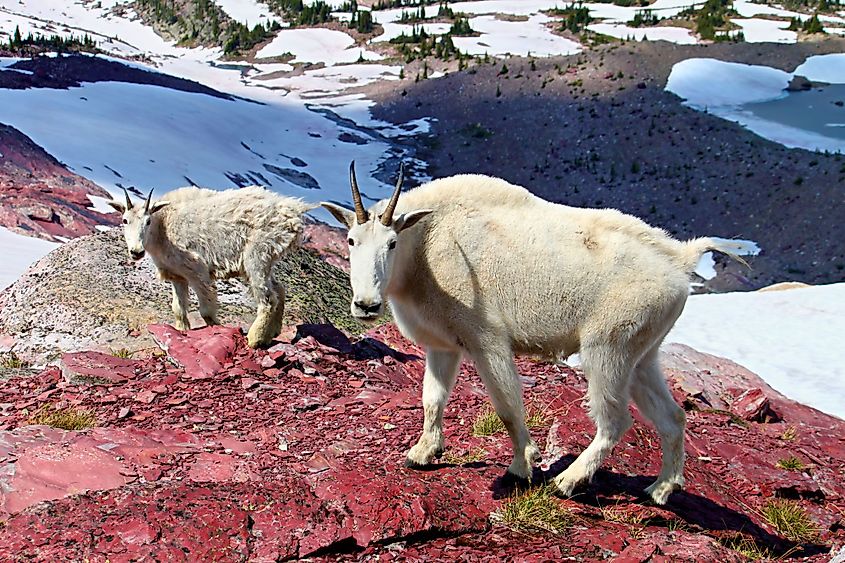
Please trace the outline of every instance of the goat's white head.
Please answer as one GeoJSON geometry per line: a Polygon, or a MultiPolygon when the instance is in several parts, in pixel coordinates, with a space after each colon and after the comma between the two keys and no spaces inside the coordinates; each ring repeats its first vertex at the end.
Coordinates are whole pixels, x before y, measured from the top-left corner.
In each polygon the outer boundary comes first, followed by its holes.
{"type": "Polygon", "coordinates": [[[140,260],[145,254],[144,248],[151,219],[151,215],[168,205],[168,201],[158,201],[151,204],[152,189],[143,205],[133,205],[127,191],[123,188],[126,200],[125,205],[117,200],[111,200],[106,203],[122,214],[122,220],[124,232],[124,236],[130,256],[135,260],[140,260]]]}
{"type": "Polygon", "coordinates": [[[364,320],[374,320],[380,316],[384,309],[385,294],[392,274],[395,257],[398,251],[397,245],[401,244],[399,234],[406,229],[411,227],[433,210],[427,209],[417,210],[401,214],[394,218],[394,213],[403,182],[403,167],[400,166],[399,178],[392,196],[381,214],[377,216],[364,208],[356,179],[353,161],[350,167],[350,181],[355,211],[327,202],[321,203],[337,220],[347,226],[350,262],[350,277],[353,294],[351,306],[351,312],[354,317],[364,320]]]}

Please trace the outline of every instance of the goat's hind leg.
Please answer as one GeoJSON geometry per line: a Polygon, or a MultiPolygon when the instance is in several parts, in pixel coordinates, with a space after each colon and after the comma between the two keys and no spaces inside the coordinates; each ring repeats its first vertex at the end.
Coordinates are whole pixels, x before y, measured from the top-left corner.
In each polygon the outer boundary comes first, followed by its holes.
{"type": "Polygon", "coordinates": [[[269,318],[267,332],[272,335],[271,338],[272,338],[280,334],[282,328],[285,309],[286,292],[284,282],[280,280],[273,280],[273,285],[276,296],[276,304],[269,318]]]}
{"type": "Polygon", "coordinates": [[[405,463],[407,467],[416,468],[423,467],[431,463],[432,459],[440,455],[444,450],[443,421],[443,413],[446,403],[455,383],[461,358],[461,353],[456,351],[434,350],[428,349],[426,356],[426,366],[423,383],[422,401],[424,412],[424,422],[423,431],[418,441],[408,452],[405,463]]]}
{"type": "Polygon", "coordinates": [[[188,310],[190,302],[189,297],[189,287],[188,282],[184,279],[171,279],[172,291],[172,310],[175,317],[174,327],[182,331],[189,330],[190,326],[188,318],[188,310]]]}
{"type": "Polygon", "coordinates": [[[253,296],[257,304],[257,315],[247,334],[248,345],[253,348],[269,344],[278,332],[273,333],[275,323],[273,316],[278,304],[277,289],[272,278],[272,266],[275,260],[266,252],[256,246],[245,248],[244,255],[244,266],[253,296]]]}
{"type": "Polygon", "coordinates": [[[665,504],[670,494],[684,485],[683,469],[684,465],[684,437],[685,415],[684,410],[677,405],[669,390],[662,372],[659,368],[657,346],[640,361],[635,370],[632,391],[633,398],[640,412],[654,424],[661,438],[662,457],[662,465],[660,473],[656,481],[645,490],[657,504],[665,504]]]}
{"type": "Polygon", "coordinates": [[[220,324],[218,320],[218,306],[216,280],[209,278],[207,282],[203,281],[194,288],[198,298],[199,308],[200,313],[207,326],[217,325],[220,324]]]}
{"type": "Polygon", "coordinates": [[[525,420],[522,385],[510,349],[498,352],[491,346],[484,351],[474,356],[477,369],[498,415],[503,422],[511,438],[514,454],[514,458],[507,472],[520,479],[530,481],[533,470],[533,464],[541,458],[539,450],[530,436],[525,420]]]}
{"type": "Polygon", "coordinates": [[[581,348],[580,354],[588,381],[588,394],[589,412],[596,425],[596,435],[589,445],[566,470],[555,478],[555,482],[562,495],[570,496],[578,485],[590,480],[602,463],[632,424],[632,418],[628,410],[630,381],[632,370],[630,362],[620,350],[606,344],[581,348]]]}

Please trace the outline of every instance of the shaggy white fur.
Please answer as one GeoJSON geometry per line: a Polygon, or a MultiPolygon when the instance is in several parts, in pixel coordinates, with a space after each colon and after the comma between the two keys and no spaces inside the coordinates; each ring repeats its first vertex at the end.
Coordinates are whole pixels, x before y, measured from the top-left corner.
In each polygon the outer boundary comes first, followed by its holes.
{"type": "Polygon", "coordinates": [[[258,305],[257,316],[247,335],[251,347],[268,344],[280,331],[284,309],[285,291],[283,286],[272,278],[274,265],[300,240],[302,229],[301,215],[311,207],[297,199],[279,196],[259,186],[220,191],[190,187],[179,189],[166,194],[153,203],[149,196],[145,204],[131,204],[127,193],[126,204],[113,200],[108,203],[123,214],[124,234],[130,255],[139,260],[147,251],[157,267],[160,278],[171,282],[173,290],[172,308],[176,319],[175,326],[181,330],[190,329],[187,314],[189,303],[188,287],[192,288],[197,295],[200,313],[207,324],[217,324],[217,297],[215,280],[239,276],[247,282],[258,305]]]}
{"type": "Polygon", "coordinates": [[[521,385],[513,360],[513,354],[539,354],[554,358],[579,352],[589,381],[588,402],[598,432],[590,445],[555,481],[561,492],[569,496],[578,485],[588,480],[633,422],[627,407],[632,397],[643,414],[654,423],[662,439],[663,464],[659,477],[647,490],[656,503],[663,504],[672,491],[683,485],[683,452],[684,411],[674,402],[658,365],[658,346],[681,313],[689,292],[690,274],[706,250],[735,251],[733,245],[704,238],[681,242],[636,218],[611,209],[584,209],[549,203],[503,180],[479,175],[462,175],[436,180],[401,195],[387,226],[380,219],[388,203],[381,201],[366,213],[367,219],[362,225],[355,213],[332,204],[322,204],[349,228],[353,315],[367,320],[379,315],[386,297],[402,333],[427,349],[427,363],[423,385],[424,429],[419,441],[408,453],[409,466],[426,465],[443,450],[442,414],[464,353],[472,358],[514,445],[514,458],[508,472],[528,479],[540,454],[525,425],[521,385]]]}

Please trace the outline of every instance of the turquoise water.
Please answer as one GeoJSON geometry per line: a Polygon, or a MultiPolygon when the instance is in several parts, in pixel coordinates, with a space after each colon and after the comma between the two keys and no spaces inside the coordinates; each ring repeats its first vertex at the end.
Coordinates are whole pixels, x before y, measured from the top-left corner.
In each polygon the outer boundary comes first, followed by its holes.
{"type": "Polygon", "coordinates": [[[801,92],[790,92],[778,99],[769,101],[744,105],[743,109],[749,111],[759,118],[822,135],[826,137],[845,140],[845,84],[834,84],[801,92]],[[843,104],[837,106],[836,101],[843,104]]]}

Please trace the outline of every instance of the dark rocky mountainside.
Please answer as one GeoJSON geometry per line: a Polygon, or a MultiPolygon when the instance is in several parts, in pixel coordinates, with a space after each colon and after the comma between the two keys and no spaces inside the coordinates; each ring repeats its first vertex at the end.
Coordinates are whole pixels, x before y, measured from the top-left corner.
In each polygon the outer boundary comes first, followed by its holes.
{"type": "MultiPolygon", "coordinates": [[[[659,469],[658,436],[639,419],[590,485],[569,501],[547,497],[536,487],[534,497],[521,496],[501,478],[510,460],[510,441],[502,430],[485,437],[472,430],[488,402],[474,369],[466,364],[445,414],[448,453],[429,472],[404,469],[402,456],[421,430],[422,353],[386,324],[353,343],[331,326],[301,325],[293,342],[281,341],[267,351],[249,350],[239,330],[220,326],[181,333],[163,324],[146,328],[161,350],[127,359],[91,352],[64,354],[57,366],[28,377],[16,377],[0,385],[0,553],[14,554],[12,560],[68,560],[277,561],[301,558],[313,560],[499,561],[503,560],[730,561],[779,556],[822,563],[844,548],[845,422],[783,398],[752,374],[727,361],[673,346],[664,355],[675,396],[688,410],[686,487],[661,508],[648,504],[641,492],[659,469]],[[44,412],[67,413],[69,409],[94,426],[80,432],[33,425],[44,412]],[[785,511],[800,517],[783,520],[785,511]]],[[[523,359],[519,361],[534,435],[545,456],[533,479],[538,486],[565,467],[591,440],[593,429],[582,406],[586,383],[581,373],[564,366],[523,359]]]]}
{"type": "Polygon", "coordinates": [[[778,67],[790,72],[810,55],[845,51],[845,38],[791,45],[753,44],[674,45],[663,42],[614,42],[571,57],[494,59],[439,78],[414,82],[415,69],[407,69],[405,83],[380,85],[372,95],[378,102],[373,108],[374,117],[400,123],[419,118],[433,117],[431,136],[418,155],[435,178],[464,172],[490,174],[518,184],[551,201],[585,207],[615,207],[664,228],[682,238],[710,235],[751,239],[761,244],[762,255],[751,260],[751,271],[735,264],[727,265],[727,275],[707,284],[713,290],[752,289],[787,280],[824,284],[845,280],[845,227],[841,215],[845,199],[845,157],[787,148],[753,134],[739,125],[683,106],[679,98],[663,90],[673,64],[694,56],[778,67]]]}
{"type": "Polygon", "coordinates": [[[72,238],[82,235],[94,233],[96,225],[108,225],[115,223],[115,216],[105,215],[93,210],[91,201],[87,196],[110,197],[105,190],[67,169],[28,137],[12,127],[0,123],[0,225],[22,234],[52,240],[58,237],[72,238]]]}

